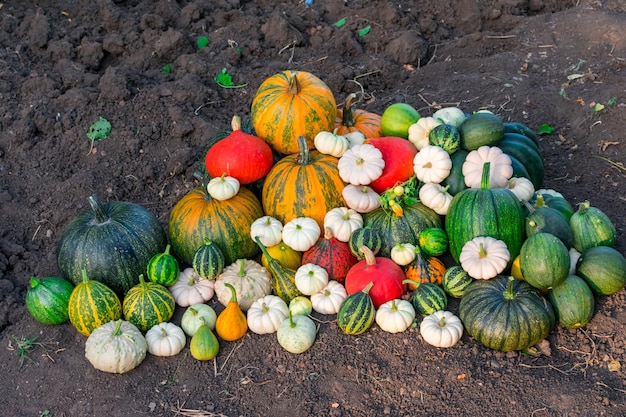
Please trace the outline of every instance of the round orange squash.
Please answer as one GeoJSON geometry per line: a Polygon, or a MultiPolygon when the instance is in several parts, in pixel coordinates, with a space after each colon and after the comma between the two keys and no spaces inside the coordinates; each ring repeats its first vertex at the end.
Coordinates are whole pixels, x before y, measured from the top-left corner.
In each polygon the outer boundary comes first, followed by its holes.
{"type": "Polygon", "coordinates": [[[322,231],[324,218],[327,212],[334,208],[346,205],[342,195],[342,191],[345,185],[339,175],[337,165],[338,159],[315,150],[310,152],[305,137],[300,135],[299,140],[301,152],[284,157],[273,166],[265,179],[262,191],[262,201],[264,213],[279,220],[284,224],[298,217],[309,217],[316,220],[322,231]]]}
{"type": "MultiPolygon", "coordinates": [[[[172,250],[179,259],[188,265],[192,265],[194,254],[204,243],[206,238],[216,243],[224,254],[225,264],[229,265],[238,259],[249,259],[258,253],[259,249],[257,245],[250,236],[250,229],[252,222],[263,215],[261,205],[257,197],[247,188],[242,187],[235,196],[227,200],[222,201],[211,198],[204,185],[191,190],[177,202],[170,214],[168,228],[168,235],[172,250]]],[[[207,182],[203,179],[202,183],[207,182]]]]}
{"type": "Polygon", "coordinates": [[[313,147],[313,140],[316,134],[323,131],[333,131],[336,112],[336,102],[333,94],[329,87],[320,79],[313,74],[303,71],[295,71],[285,70],[265,80],[259,88],[253,100],[251,110],[251,119],[256,135],[264,140],[276,151],[286,155],[299,152],[298,136],[305,136],[311,148],[313,147]]]}
{"type": "Polygon", "coordinates": [[[381,116],[375,113],[366,111],[361,109],[352,109],[353,101],[356,96],[353,92],[347,98],[342,108],[338,108],[336,112],[335,127],[337,130],[336,134],[341,135],[357,131],[362,133],[367,138],[377,138],[383,136],[381,125],[381,116]]]}

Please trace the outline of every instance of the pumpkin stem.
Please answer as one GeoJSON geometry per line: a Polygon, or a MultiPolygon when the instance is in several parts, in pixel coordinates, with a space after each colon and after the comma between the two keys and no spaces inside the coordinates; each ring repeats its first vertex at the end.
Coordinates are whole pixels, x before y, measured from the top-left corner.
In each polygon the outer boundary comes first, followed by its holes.
{"type": "Polygon", "coordinates": [[[85,268],[83,268],[82,270],[81,268],[82,282],[85,283],[86,283],[90,281],[89,277],[87,276],[87,272],[85,268]]]}
{"type": "Polygon", "coordinates": [[[297,75],[297,71],[292,71],[289,77],[288,93],[290,94],[297,95],[300,93],[301,89],[300,83],[298,80],[297,75]]]}
{"type": "Polygon", "coordinates": [[[590,207],[590,202],[587,200],[578,204],[578,210],[581,214],[588,210],[590,207]]]}
{"type": "Polygon", "coordinates": [[[35,288],[40,282],[40,280],[39,279],[35,277],[31,277],[29,284],[31,288],[35,288]]]}
{"type": "Polygon", "coordinates": [[[312,160],[310,155],[308,143],[305,136],[301,135],[298,138],[299,155],[298,158],[297,163],[301,165],[307,165],[311,164],[312,160]]]}
{"type": "Polygon", "coordinates": [[[269,253],[267,250],[267,249],[262,243],[259,236],[255,236],[255,238],[254,238],[256,242],[260,248],[263,254],[264,255],[265,255],[269,263],[270,262],[274,262],[275,260],[269,253]]]}
{"type": "Polygon", "coordinates": [[[355,121],[354,116],[352,111],[352,107],[353,101],[356,97],[356,93],[352,93],[347,97],[343,106],[342,115],[342,125],[349,128],[355,126],[355,121]]]}
{"type": "Polygon", "coordinates": [[[121,326],[123,321],[122,319],[118,319],[116,323],[116,327],[114,329],[111,334],[114,336],[120,336],[122,332],[121,331],[121,326]]]}
{"type": "Polygon", "coordinates": [[[239,260],[240,264],[240,267],[238,272],[238,276],[240,277],[244,277],[247,275],[246,272],[245,268],[246,264],[245,260],[241,259],[239,260]]]}
{"type": "Polygon", "coordinates": [[[171,245],[169,244],[167,244],[164,252],[162,253],[165,255],[170,255],[171,245]]]}
{"type": "Polygon", "coordinates": [[[411,279],[406,279],[402,281],[402,284],[411,284],[415,286],[416,288],[420,286],[421,284],[422,283],[411,279]]]}
{"type": "Polygon", "coordinates": [[[335,236],[334,235],[331,228],[329,226],[325,226],[324,229],[324,238],[327,239],[331,239],[335,236]]]}
{"type": "Polygon", "coordinates": [[[371,282],[369,282],[361,291],[365,293],[365,294],[369,294],[370,289],[373,287],[374,283],[373,281],[371,282]]]}
{"type": "Polygon", "coordinates": [[[480,187],[483,190],[490,189],[490,162],[485,162],[483,165],[480,187]]]}
{"type": "Polygon", "coordinates": [[[503,294],[505,299],[510,300],[514,299],[515,297],[515,293],[514,288],[515,278],[512,276],[508,276],[507,286],[503,294]]]}
{"type": "Polygon", "coordinates": [[[110,216],[107,213],[104,207],[100,202],[95,194],[89,197],[88,196],[88,201],[94,214],[95,218],[96,224],[100,224],[105,223],[110,220],[110,216]]]}
{"type": "Polygon", "coordinates": [[[225,283],[224,285],[231,290],[231,297],[230,302],[234,302],[237,303],[237,297],[235,288],[229,283],[225,283]]]}
{"type": "Polygon", "coordinates": [[[194,178],[199,181],[200,184],[204,191],[204,196],[205,200],[209,201],[213,200],[213,199],[208,191],[208,185],[211,179],[209,175],[208,174],[204,174],[199,171],[195,171],[194,174],[194,178]]]}
{"type": "Polygon", "coordinates": [[[168,335],[164,327],[160,326],[159,327],[159,328],[161,332],[161,336],[164,338],[168,336],[168,335]]]}
{"type": "Polygon", "coordinates": [[[297,327],[295,322],[293,320],[293,315],[291,310],[289,310],[289,317],[290,323],[290,327],[293,328],[297,327]]]}
{"type": "Polygon", "coordinates": [[[445,327],[445,315],[442,315],[438,323],[439,327],[445,327]]]}
{"type": "Polygon", "coordinates": [[[145,275],[141,274],[139,276],[139,284],[141,287],[141,288],[145,290],[147,286],[147,284],[144,278],[144,276],[145,275]]]}
{"type": "Polygon", "coordinates": [[[398,311],[396,303],[396,300],[394,299],[392,299],[391,307],[391,311],[395,312],[398,311]]]}
{"type": "Polygon", "coordinates": [[[482,242],[480,242],[479,247],[479,258],[485,258],[489,255],[488,254],[484,246],[484,243],[482,242]]]}
{"type": "Polygon", "coordinates": [[[241,117],[236,115],[234,115],[231,121],[231,125],[232,131],[236,131],[241,130],[241,117]]]}
{"type": "Polygon", "coordinates": [[[371,249],[365,245],[361,245],[363,246],[359,247],[359,251],[364,254],[365,259],[368,266],[376,265],[376,261],[375,256],[371,249]]]}
{"type": "MultiPolygon", "coordinates": [[[[536,211],[536,207],[537,208],[540,206],[535,206],[531,205],[528,201],[524,200],[522,200],[523,205],[528,209],[530,213],[532,213],[536,211]]],[[[542,199],[542,203],[543,205],[543,201],[542,199]]],[[[543,198],[542,195],[541,198],[543,198]]]]}

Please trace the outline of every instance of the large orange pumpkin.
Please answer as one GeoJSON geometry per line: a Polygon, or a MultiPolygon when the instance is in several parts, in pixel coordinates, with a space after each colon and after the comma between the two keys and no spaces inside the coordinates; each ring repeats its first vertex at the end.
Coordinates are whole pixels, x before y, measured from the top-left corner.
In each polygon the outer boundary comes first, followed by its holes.
{"type": "Polygon", "coordinates": [[[299,140],[301,152],[284,157],[275,164],[266,177],[262,191],[262,203],[265,214],[273,217],[279,220],[284,224],[297,217],[309,217],[315,219],[323,231],[323,221],[327,212],[334,208],[346,205],[342,195],[342,191],[345,185],[339,175],[337,165],[338,159],[315,150],[310,152],[305,137],[300,135],[299,140]]]}
{"type": "Polygon", "coordinates": [[[168,229],[168,235],[172,250],[180,260],[188,265],[192,265],[193,258],[196,250],[204,244],[206,238],[216,243],[224,253],[226,266],[241,258],[250,258],[257,254],[259,250],[258,246],[250,236],[250,227],[253,221],[262,216],[263,212],[259,200],[250,190],[242,187],[234,197],[222,201],[212,198],[208,193],[205,186],[193,189],[180,199],[170,213],[168,229]]]}
{"type": "Polygon", "coordinates": [[[251,120],[257,136],[263,139],[276,151],[282,154],[293,154],[299,151],[297,138],[304,135],[312,149],[313,141],[316,134],[323,131],[333,131],[336,111],[336,104],[334,96],[329,87],[319,78],[309,72],[285,70],[265,80],[259,88],[253,100],[251,110],[251,120]]]}
{"type": "Polygon", "coordinates": [[[377,138],[383,136],[381,125],[381,116],[375,113],[366,111],[361,109],[352,109],[353,101],[356,96],[353,92],[347,98],[342,108],[338,108],[336,112],[335,127],[337,135],[343,135],[356,131],[360,132],[367,138],[377,138]]]}

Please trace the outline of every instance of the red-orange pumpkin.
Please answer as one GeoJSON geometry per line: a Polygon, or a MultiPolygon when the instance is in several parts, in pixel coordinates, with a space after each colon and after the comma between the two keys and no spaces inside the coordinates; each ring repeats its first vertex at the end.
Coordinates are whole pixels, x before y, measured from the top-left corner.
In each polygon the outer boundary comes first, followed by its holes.
{"type": "Polygon", "coordinates": [[[250,227],[253,221],[264,215],[261,206],[257,197],[247,188],[242,187],[236,195],[230,199],[221,201],[213,198],[209,195],[203,181],[203,186],[193,189],[180,199],[170,213],[168,229],[168,235],[172,250],[180,260],[188,265],[192,265],[194,254],[205,242],[205,238],[211,240],[219,246],[225,257],[225,264],[228,265],[241,258],[245,259],[250,258],[257,254],[260,249],[250,236],[250,227]]]}
{"type": "Polygon", "coordinates": [[[337,108],[337,115],[335,121],[335,127],[337,135],[343,135],[356,131],[360,132],[367,138],[375,138],[383,136],[381,125],[381,116],[375,113],[366,111],[361,109],[352,109],[353,101],[356,96],[354,93],[348,96],[342,108],[337,108]]]}
{"type": "Polygon", "coordinates": [[[257,136],[266,141],[273,149],[282,154],[291,154],[299,152],[298,137],[303,136],[307,139],[309,147],[313,148],[313,140],[317,133],[324,131],[333,131],[336,112],[336,102],[333,94],[329,87],[320,79],[313,74],[303,71],[295,71],[285,70],[265,80],[259,88],[253,100],[251,110],[251,120],[257,136]]]}
{"type": "Polygon", "coordinates": [[[404,182],[414,175],[414,165],[413,161],[418,151],[416,147],[409,141],[403,138],[390,136],[375,138],[369,138],[364,142],[374,146],[381,151],[385,165],[382,175],[368,185],[378,193],[382,193],[386,190],[400,183],[404,182]]]}
{"type": "Polygon", "coordinates": [[[339,174],[337,166],[338,159],[332,156],[323,154],[315,150],[309,151],[306,139],[302,135],[299,139],[301,147],[301,152],[284,157],[274,165],[266,177],[262,191],[262,201],[265,214],[273,217],[279,220],[284,224],[298,217],[309,217],[315,219],[323,230],[323,223],[326,213],[332,209],[346,205],[342,195],[344,184],[339,174]]]}
{"type": "MultiPolygon", "coordinates": [[[[441,286],[443,283],[443,278],[447,269],[444,263],[439,258],[432,256],[430,256],[420,251],[418,251],[414,260],[403,268],[404,270],[406,278],[417,283],[433,283],[441,286]]],[[[409,283],[407,288],[412,291],[416,289],[417,285],[409,283]]]]}
{"type": "Polygon", "coordinates": [[[302,260],[302,264],[312,263],[322,267],[327,271],[329,278],[337,281],[344,285],[346,275],[352,266],[356,264],[358,260],[352,253],[348,244],[339,240],[334,237],[331,229],[326,226],[324,236],[317,241],[313,247],[303,253],[302,260]]]}

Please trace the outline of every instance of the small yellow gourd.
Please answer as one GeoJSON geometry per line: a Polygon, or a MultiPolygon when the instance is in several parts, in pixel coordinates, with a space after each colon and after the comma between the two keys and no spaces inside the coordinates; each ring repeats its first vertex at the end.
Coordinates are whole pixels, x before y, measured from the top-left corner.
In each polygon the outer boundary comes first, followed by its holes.
{"type": "Polygon", "coordinates": [[[237,300],[237,296],[235,288],[230,283],[225,283],[224,285],[231,290],[231,298],[222,312],[218,316],[215,325],[217,336],[226,341],[235,341],[243,337],[246,333],[248,328],[246,316],[242,311],[237,300]]]}

